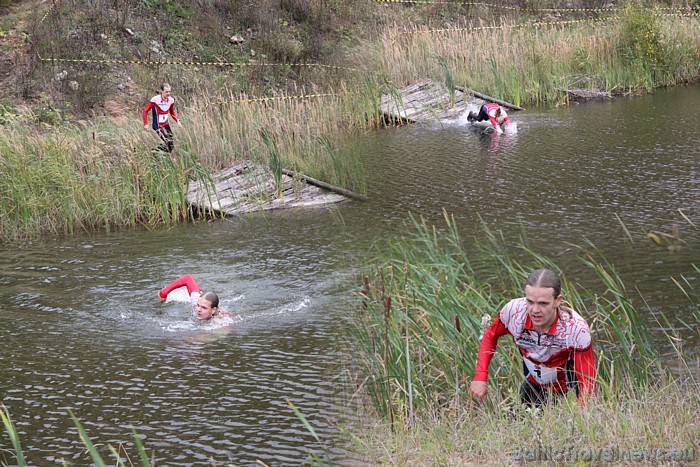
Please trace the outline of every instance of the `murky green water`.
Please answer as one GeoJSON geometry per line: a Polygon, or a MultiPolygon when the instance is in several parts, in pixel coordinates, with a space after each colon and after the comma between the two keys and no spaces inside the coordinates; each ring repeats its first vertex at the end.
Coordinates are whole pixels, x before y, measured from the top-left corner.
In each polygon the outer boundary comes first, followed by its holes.
{"type": "MultiPolygon", "coordinates": [[[[586,275],[567,245],[589,238],[614,262],[632,290],[636,287],[649,303],[649,312],[689,318],[692,307],[669,278],[683,275],[700,290],[699,279],[691,264],[700,264],[700,136],[698,132],[700,89],[696,86],[633,99],[513,113],[519,133],[493,138],[472,131],[461,122],[394,128],[363,135],[356,143],[366,158],[371,201],[304,212],[281,212],[226,222],[204,223],[155,232],[125,232],[68,239],[39,241],[0,250],[0,393],[18,425],[29,461],[39,466],[62,462],[83,466],[88,460],[66,410],[72,410],[97,442],[115,444],[130,439],[132,427],[155,452],[158,465],[183,465],[219,463],[293,465],[304,462],[311,449],[328,452],[338,463],[349,463],[351,458],[335,441],[337,423],[348,409],[342,392],[343,356],[336,339],[344,333],[339,319],[350,310],[343,306],[348,297],[347,271],[373,242],[401,231],[410,212],[441,224],[443,209],[455,216],[466,241],[475,234],[479,216],[514,239],[524,229],[536,250],[557,257],[572,277],[586,275]],[[232,331],[191,322],[186,304],[157,302],[157,289],[184,272],[193,274],[203,289],[214,289],[240,317],[232,331]],[[680,251],[674,254],[644,237],[650,229],[675,235],[680,251]],[[320,446],[292,413],[287,400],[299,407],[322,439],[320,446]],[[634,244],[628,240],[618,217],[632,234],[634,244]]],[[[700,343],[695,332],[684,330],[690,346],[700,343]]],[[[0,435],[0,449],[10,448],[8,438],[0,435]]]]}

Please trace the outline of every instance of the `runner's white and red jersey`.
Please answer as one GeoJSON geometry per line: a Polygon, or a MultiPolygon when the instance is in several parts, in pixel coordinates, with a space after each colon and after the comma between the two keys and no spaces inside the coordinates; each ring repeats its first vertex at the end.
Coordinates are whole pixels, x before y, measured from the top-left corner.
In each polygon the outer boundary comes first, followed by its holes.
{"type": "Polygon", "coordinates": [[[178,121],[178,117],[175,110],[175,103],[174,98],[171,96],[164,100],[160,94],[153,97],[144,108],[143,113],[143,122],[145,126],[148,122],[148,112],[151,111],[153,115],[153,127],[156,128],[156,121],[157,123],[157,127],[162,127],[168,125],[168,118],[171,114],[175,121],[178,121]]]}
{"type": "Polygon", "coordinates": [[[474,380],[486,381],[488,377],[488,367],[497,346],[497,339],[510,333],[522,357],[525,376],[530,382],[540,386],[550,387],[556,392],[564,392],[578,384],[579,396],[593,391],[596,372],[589,327],[583,318],[571,308],[560,307],[558,315],[548,331],[540,334],[534,329],[526,307],[526,298],[518,298],[511,301],[503,307],[485,333],[479,349],[474,380]]]}

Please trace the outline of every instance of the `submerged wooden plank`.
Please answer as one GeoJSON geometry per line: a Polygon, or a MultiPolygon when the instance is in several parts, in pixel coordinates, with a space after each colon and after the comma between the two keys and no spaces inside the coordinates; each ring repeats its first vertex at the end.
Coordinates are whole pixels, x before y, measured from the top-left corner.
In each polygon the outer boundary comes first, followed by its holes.
{"type": "MultiPolygon", "coordinates": [[[[226,216],[233,216],[238,214],[266,210],[321,206],[339,203],[349,198],[339,193],[334,193],[308,183],[303,175],[282,173],[281,188],[282,196],[278,197],[277,186],[271,172],[262,166],[246,163],[240,163],[212,175],[210,181],[190,181],[188,193],[188,202],[202,210],[226,216]]],[[[344,191],[339,188],[335,191],[344,191]]]]}
{"type": "MultiPolygon", "coordinates": [[[[447,120],[453,120],[467,114],[470,108],[478,108],[486,102],[488,97],[474,91],[456,87],[452,97],[444,84],[430,80],[423,80],[406,87],[393,94],[384,94],[381,99],[381,112],[388,120],[413,123],[422,122],[441,122],[447,120]]],[[[501,101],[497,102],[510,108],[521,110],[521,108],[501,101]]]]}
{"type": "Polygon", "coordinates": [[[457,86],[456,88],[463,92],[466,92],[475,96],[476,97],[489,102],[494,102],[498,104],[503,107],[513,110],[525,110],[524,108],[508,102],[486,95],[470,89],[465,90],[463,87],[457,86]]]}
{"type": "Polygon", "coordinates": [[[450,94],[446,87],[441,83],[428,80],[424,80],[404,88],[396,95],[382,95],[381,106],[383,114],[389,118],[395,120],[412,122],[427,121],[438,121],[456,118],[468,109],[468,103],[464,101],[464,94],[458,90],[454,90],[454,102],[452,102],[450,94]]]}

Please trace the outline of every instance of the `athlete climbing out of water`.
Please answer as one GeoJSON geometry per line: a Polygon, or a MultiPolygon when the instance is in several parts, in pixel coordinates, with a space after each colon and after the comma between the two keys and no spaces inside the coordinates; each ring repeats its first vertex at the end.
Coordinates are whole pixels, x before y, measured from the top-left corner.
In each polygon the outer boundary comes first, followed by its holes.
{"type": "Polygon", "coordinates": [[[474,114],[474,112],[470,111],[467,118],[470,123],[475,121],[480,122],[488,119],[495,129],[498,131],[501,125],[505,123],[506,126],[510,125],[511,121],[506,112],[498,103],[489,103],[482,105],[478,114],[474,114]]]}
{"type": "Polygon", "coordinates": [[[208,320],[214,317],[232,317],[229,311],[219,309],[219,298],[217,294],[213,292],[208,292],[202,295],[198,285],[193,276],[186,274],[175,280],[165,287],[160,290],[158,294],[160,300],[165,301],[169,293],[173,290],[182,287],[186,287],[190,296],[193,312],[193,316],[199,320],[208,320]]]}
{"type": "Polygon", "coordinates": [[[183,127],[175,111],[175,102],[173,97],[170,96],[171,88],[169,84],[163,83],[160,87],[160,94],[153,97],[144,108],[143,113],[144,130],[149,130],[148,119],[148,113],[151,112],[152,118],[152,129],[156,131],[165,144],[165,147],[168,152],[172,152],[174,146],[172,129],[169,124],[169,116],[173,117],[179,127],[183,127]]]}
{"type": "Polygon", "coordinates": [[[537,407],[548,401],[550,395],[561,395],[574,388],[580,401],[594,392],[596,372],[589,328],[584,319],[572,309],[561,306],[562,298],[560,281],[556,273],[547,269],[538,269],[531,274],[525,284],[525,297],[512,300],[502,308],[484,334],[478,353],[475,374],[469,390],[472,395],[481,400],[485,399],[487,392],[488,367],[497,346],[497,339],[507,334],[511,335],[522,357],[525,380],[520,389],[520,398],[524,404],[537,407]]]}

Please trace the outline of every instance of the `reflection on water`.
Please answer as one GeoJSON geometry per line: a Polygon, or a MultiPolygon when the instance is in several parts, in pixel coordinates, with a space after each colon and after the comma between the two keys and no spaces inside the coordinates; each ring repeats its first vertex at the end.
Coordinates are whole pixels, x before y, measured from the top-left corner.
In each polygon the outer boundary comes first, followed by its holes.
{"type": "MultiPolygon", "coordinates": [[[[328,453],[341,465],[352,458],[338,442],[337,424],[350,409],[343,398],[342,319],[349,312],[347,275],[357,257],[378,240],[404,231],[409,212],[441,225],[443,210],[454,215],[467,243],[475,234],[480,218],[512,239],[524,231],[535,249],[558,260],[569,276],[585,283],[587,276],[568,243],[591,239],[616,266],[632,291],[638,289],[646,301],[637,300],[641,309],[687,319],[693,311],[670,278],[682,275],[698,289],[698,275],[691,264],[699,264],[700,187],[697,118],[700,90],[697,86],[640,98],[541,111],[512,112],[519,131],[494,137],[469,128],[461,120],[435,125],[391,128],[366,134],[353,144],[365,154],[370,201],[304,212],[280,212],[225,221],[182,226],[168,230],[130,232],[41,241],[3,250],[0,259],[0,391],[16,422],[31,463],[39,466],[63,461],[80,466],[89,461],[66,414],[70,408],[97,442],[114,444],[129,440],[134,428],[163,465],[224,463],[285,465],[303,463],[311,450],[328,453]],[[232,329],[192,320],[188,303],[159,303],[156,294],[161,287],[183,273],[193,273],[202,289],[215,290],[237,319],[232,329]],[[649,230],[672,233],[681,250],[674,254],[644,237],[649,230]],[[321,438],[320,446],[288,407],[287,399],[298,407],[321,438]]],[[[699,337],[685,331],[692,347],[699,337]]]]}

